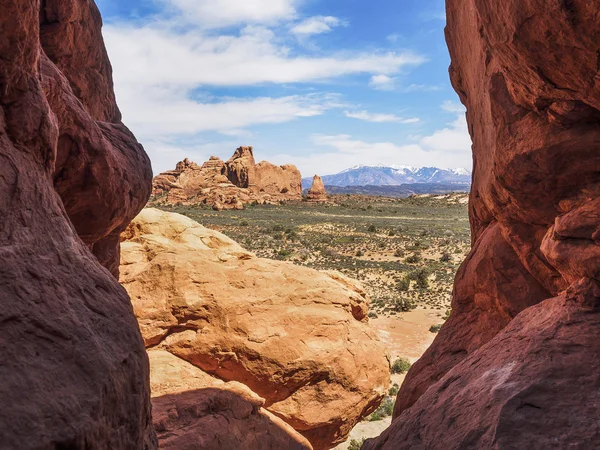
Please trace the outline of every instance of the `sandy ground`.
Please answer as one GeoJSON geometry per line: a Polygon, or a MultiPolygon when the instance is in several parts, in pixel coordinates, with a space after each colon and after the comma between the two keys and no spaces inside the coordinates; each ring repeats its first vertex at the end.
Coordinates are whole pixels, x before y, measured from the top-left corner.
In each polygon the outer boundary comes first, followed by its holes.
{"type": "Polygon", "coordinates": [[[372,328],[376,330],[380,338],[386,345],[388,351],[392,358],[392,362],[399,357],[403,357],[408,359],[413,362],[420,358],[434,340],[435,334],[430,332],[429,329],[432,325],[437,325],[443,323],[442,314],[441,310],[431,309],[416,309],[409,312],[399,314],[395,316],[380,317],[375,319],[370,319],[370,324],[372,328]]]}
{"type": "Polygon", "coordinates": [[[347,441],[333,448],[333,450],[347,450],[351,439],[355,439],[360,442],[364,438],[371,438],[379,436],[386,428],[390,426],[391,422],[391,416],[380,421],[372,422],[363,422],[358,424],[351,432],[349,437],[347,441]]]}
{"type": "MultiPolygon", "coordinates": [[[[431,344],[436,335],[428,331],[431,326],[443,323],[442,315],[439,310],[431,309],[417,309],[412,311],[388,317],[380,317],[376,319],[370,319],[370,326],[377,331],[381,340],[386,344],[387,350],[393,361],[400,357],[408,358],[412,363],[419,359],[431,344]]],[[[349,444],[352,439],[359,441],[363,438],[370,438],[378,436],[391,424],[391,417],[380,421],[359,423],[352,431],[347,441],[337,446],[332,450],[347,450],[349,444]]],[[[396,384],[401,386],[406,374],[402,375],[392,375],[391,385],[396,384]]]]}

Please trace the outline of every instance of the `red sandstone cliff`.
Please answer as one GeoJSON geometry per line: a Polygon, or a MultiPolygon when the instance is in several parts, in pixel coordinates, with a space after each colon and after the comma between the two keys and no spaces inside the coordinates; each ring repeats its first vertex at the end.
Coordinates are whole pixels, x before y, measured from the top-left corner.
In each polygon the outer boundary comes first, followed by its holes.
{"type": "Polygon", "coordinates": [[[169,204],[181,203],[188,204],[206,203],[217,209],[241,209],[246,204],[254,202],[272,204],[283,201],[299,201],[302,197],[301,174],[294,165],[277,166],[265,161],[256,164],[252,147],[239,147],[228,161],[224,162],[219,158],[213,157],[201,166],[187,160],[178,163],[175,170],[162,173],[154,178],[153,187],[154,203],[165,202],[169,204]]]}
{"type": "Polygon", "coordinates": [[[474,144],[474,180],[471,196],[470,213],[473,235],[473,250],[459,271],[455,286],[452,315],[425,356],[413,366],[399,394],[393,424],[379,439],[366,443],[365,449],[557,448],[562,445],[577,448],[595,448],[600,437],[599,366],[600,343],[597,338],[600,327],[600,217],[598,213],[600,186],[600,77],[598,59],[600,44],[600,1],[484,0],[447,0],[447,38],[452,58],[451,79],[466,108],[469,128],[474,144]]]}
{"type": "Polygon", "coordinates": [[[6,0],[0,6],[0,213],[0,343],[2,358],[0,372],[0,447],[17,449],[66,448],[104,449],[109,448],[148,449],[157,447],[151,423],[147,358],[128,296],[115,280],[119,265],[119,235],[146,202],[151,189],[151,169],[149,159],[128,129],[122,124],[112,89],[111,69],[101,37],[101,18],[93,1],[83,0],[46,1],[6,0]]]}

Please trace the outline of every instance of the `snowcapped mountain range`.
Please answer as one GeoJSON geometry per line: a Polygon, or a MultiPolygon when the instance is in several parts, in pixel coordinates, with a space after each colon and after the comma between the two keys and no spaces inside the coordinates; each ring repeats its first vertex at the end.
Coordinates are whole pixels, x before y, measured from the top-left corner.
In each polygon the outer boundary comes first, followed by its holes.
{"type": "MultiPolygon", "coordinates": [[[[433,184],[437,183],[454,184],[471,184],[471,172],[464,168],[450,169],[442,169],[434,167],[388,166],[368,166],[360,165],[345,170],[335,175],[327,175],[322,177],[325,185],[334,186],[398,186],[406,184],[433,184]]],[[[307,182],[309,188],[312,178],[303,180],[303,185],[307,182]]]]}

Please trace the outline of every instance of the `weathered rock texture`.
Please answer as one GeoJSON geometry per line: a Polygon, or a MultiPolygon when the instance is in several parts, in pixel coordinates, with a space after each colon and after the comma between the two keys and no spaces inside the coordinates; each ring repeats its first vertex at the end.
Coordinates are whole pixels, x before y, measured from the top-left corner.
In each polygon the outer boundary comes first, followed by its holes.
{"type": "Polygon", "coordinates": [[[93,1],[78,0],[4,1],[0,6],[0,228],[0,355],[0,447],[15,449],[83,448],[94,449],[156,449],[156,440],[151,426],[147,356],[128,297],[115,278],[119,265],[119,235],[144,205],[151,190],[151,165],[142,148],[121,121],[112,89],[111,69],[101,37],[101,18],[93,1]]]}
{"type": "Polygon", "coordinates": [[[153,401],[153,418],[161,449],[186,450],[204,449],[209,450],[235,449],[242,450],[312,450],[310,443],[290,426],[263,408],[265,401],[241,383],[233,382],[226,383],[211,376],[194,366],[164,350],[149,350],[151,369],[151,382],[153,401]]]}
{"type": "Polygon", "coordinates": [[[452,315],[427,353],[411,370],[398,396],[393,426],[376,441],[368,442],[365,449],[440,448],[557,448],[563,445],[575,448],[592,448],[600,437],[597,418],[600,413],[598,366],[600,306],[600,214],[600,79],[598,59],[600,36],[600,1],[484,0],[447,0],[447,38],[452,58],[451,79],[467,110],[467,117],[474,144],[474,176],[470,210],[474,248],[459,272],[455,287],[452,315]]]}
{"type": "Polygon", "coordinates": [[[215,156],[201,166],[186,159],[178,164],[175,170],[162,173],[153,179],[153,202],[192,204],[202,203],[211,205],[216,209],[241,209],[248,203],[272,204],[284,201],[302,200],[301,174],[294,165],[277,166],[265,161],[255,164],[252,147],[239,147],[228,161],[224,162],[215,156]]]}
{"type": "Polygon", "coordinates": [[[319,203],[326,203],[328,200],[326,190],[323,181],[321,177],[315,174],[312,185],[308,192],[306,197],[308,202],[319,203]]]}
{"type": "Polygon", "coordinates": [[[131,296],[147,347],[164,350],[223,380],[240,382],[265,400],[264,408],[285,421],[309,440],[315,449],[327,449],[342,441],[357,422],[375,409],[389,386],[389,364],[384,347],[367,324],[368,296],[357,283],[336,273],[325,273],[287,263],[257,258],[223,235],[205,228],[184,216],[146,208],[123,234],[121,280],[131,296]]]}

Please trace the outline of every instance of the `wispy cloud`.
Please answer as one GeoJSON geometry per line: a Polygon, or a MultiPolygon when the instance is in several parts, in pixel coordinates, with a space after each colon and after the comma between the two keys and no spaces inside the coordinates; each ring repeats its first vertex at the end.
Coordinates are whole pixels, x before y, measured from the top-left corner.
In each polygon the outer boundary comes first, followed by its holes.
{"type": "Polygon", "coordinates": [[[397,78],[382,74],[372,76],[369,82],[369,87],[377,90],[388,91],[392,91],[396,89],[397,85],[397,78]]]}
{"type": "Polygon", "coordinates": [[[202,28],[223,28],[235,25],[260,24],[273,24],[280,21],[293,19],[297,14],[297,6],[300,0],[162,0],[165,9],[178,16],[178,21],[186,21],[202,28]]]}
{"type": "Polygon", "coordinates": [[[461,103],[447,100],[443,103],[441,107],[444,111],[455,114],[460,114],[465,112],[466,110],[464,106],[461,103]]]}
{"type": "Polygon", "coordinates": [[[329,16],[313,16],[293,26],[290,31],[293,34],[299,36],[306,36],[327,33],[332,31],[336,27],[348,24],[337,17],[329,16]]]}
{"type": "Polygon", "coordinates": [[[403,118],[393,114],[377,113],[370,113],[367,111],[359,111],[353,112],[345,111],[345,115],[346,117],[365,121],[369,122],[380,123],[389,123],[412,124],[417,123],[421,120],[418,118],[403,118]]]}

